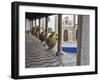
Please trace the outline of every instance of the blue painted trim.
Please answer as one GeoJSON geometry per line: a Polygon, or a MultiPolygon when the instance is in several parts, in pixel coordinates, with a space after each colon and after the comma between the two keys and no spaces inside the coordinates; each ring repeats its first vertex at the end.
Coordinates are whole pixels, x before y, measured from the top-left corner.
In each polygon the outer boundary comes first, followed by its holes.
{"type": "Polygon", "coordinates": [[[77,53],[77,47],[62,47],[62,51],[67,52],[73,53],[77,53]]]}

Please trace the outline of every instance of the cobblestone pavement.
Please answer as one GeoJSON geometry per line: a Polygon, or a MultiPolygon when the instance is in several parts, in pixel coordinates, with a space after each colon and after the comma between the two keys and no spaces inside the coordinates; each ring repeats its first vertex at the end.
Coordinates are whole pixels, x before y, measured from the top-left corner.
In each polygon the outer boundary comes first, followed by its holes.
{"type": "Polygon", "coordinates": [[[46,48],[43,44],[42,45],[40,41],[30,34],[26,34],[25,37],[25,67],[28,68],[43,67],[51,67],[62,66],[60,61],[58,59],[52,50],[48,50],[48,48],[46,48]]]}

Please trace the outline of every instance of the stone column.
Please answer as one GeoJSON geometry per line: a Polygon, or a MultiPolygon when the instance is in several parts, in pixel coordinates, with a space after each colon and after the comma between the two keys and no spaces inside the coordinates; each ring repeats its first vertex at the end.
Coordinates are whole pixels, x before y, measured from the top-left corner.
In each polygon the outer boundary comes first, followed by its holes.
{"type": "Polygon", "coordinates": [[[44,23],[44,18],[42,18],[42,23],[43,33],[45,29],[44,26],[45,28],[44,23]]]}
{"type": "Polygon", "coordinates": [[[75,14],[73,19],[74,21],[74,25],[72,26],[74,26],[72,30],[72,40],[75,41],[76,39],[76,30],[75,29],[76,25],[75,20],[76,22],[76,16],[75,14]]]}
{"type": "Polygon", "coordinates": [[[33,26],[33,20],[28,21],[30,22],[30,26],[29,30],[31,30],[33,26]]]}
{"type": "Polygon", "coordinates": [[[33,27],[33,19],[32,21],[32,28],[31,26],[30,31],[33,27]]]}
{"type": "Polygon", "coordinates": [[[56,15],[55,18],[55,30],[58,35],[58,15],[56,15]]]}
{"type": "Polygon", "coordinates": [[[78,15],[78,23],[77,36],[77,49],[78,47],[77,54],[77,65],[80,65],[81,63],[81,43],[82,39],[81,41],[82,37],[82,18],[83,20],[82,15],[78,15]]]}
{"type": "Polygon", "coordinates": [[[35,20],[35,32],[36,30],[36,18],[35,20]]]}
{"type": "Polygon", "coordinates": [[[40,17],[39,19],[39,35],[40,33],[40,17]]]}
{"type": "Polygon", "coordinates": [[[46,41],[48,34],[48,16],[46,16],[45,19],[45,41],[46,41]]]}
{"type": "Polygon", "coordinates": [[[90,26],[89,21],[90,23],[90,17],[87,15],[83,15],[82,18],[82,33],[81,38],[82,36],[81,47],[81,63],[79,64],[84,65],[89,65],[90,63],[90,55],[91,57],[90,50],[90,26]]]}
{"type": "Polygon", "coordinates": [[[61,42],[62,38],[61,40],[62,36],[62,15],[60,14],[58,14],[58,43],[57,54],[56,53],[57,56],[61,54],[61,42]]]}
{"type": "Polygon", "coordinates": [[[36,26],[36,18],[35,20],[35,28],[36,26]]]}

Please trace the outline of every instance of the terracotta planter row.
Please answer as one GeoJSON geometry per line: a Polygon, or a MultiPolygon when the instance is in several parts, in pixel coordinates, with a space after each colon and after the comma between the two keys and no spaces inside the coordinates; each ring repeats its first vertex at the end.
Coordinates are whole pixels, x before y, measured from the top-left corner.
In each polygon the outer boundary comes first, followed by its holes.
{"type": "MultiPolygon", "coordinates": [[[[46,43],[50,50],[51,49],[56,45],[56,38],[52,36],[50,36],[46,39],[46,43]]],[[[45,40],[45,32],[41,32],[40,35],[38,31],[34,32],[36,33],[32,33],[33,36],[36,36],[36,38],[40,39],[41,42],[44,42],[45,40]]]]}

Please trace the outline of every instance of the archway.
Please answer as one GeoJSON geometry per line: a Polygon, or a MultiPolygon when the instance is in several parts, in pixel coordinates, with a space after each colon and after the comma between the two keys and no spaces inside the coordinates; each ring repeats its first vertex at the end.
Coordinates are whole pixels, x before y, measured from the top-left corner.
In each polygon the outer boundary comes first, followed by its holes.
{"type": "Polygon", "coordinates": [[[68,30],[66,30],[68,29],[64,30],[63,39],[64,41],[68,41],[68,30]]]}

